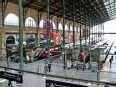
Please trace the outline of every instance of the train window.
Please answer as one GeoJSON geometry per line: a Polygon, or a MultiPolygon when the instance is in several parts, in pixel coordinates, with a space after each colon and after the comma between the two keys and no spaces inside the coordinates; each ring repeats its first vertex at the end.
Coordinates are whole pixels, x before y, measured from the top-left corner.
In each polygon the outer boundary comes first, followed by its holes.
{"type": "Polygon", "coordinates": [[[52,49],[49,50],[52,51],[52,49]]]}
{"type": "Polygon", "coordinates": [[[55,48],[50,49],[53,51],[54,49],[55,48]]]}
{"type": "Polygon", "coordinates": [[[58,50],[58,46],[57,48],[54,49],[57,50],[58,50]]]}

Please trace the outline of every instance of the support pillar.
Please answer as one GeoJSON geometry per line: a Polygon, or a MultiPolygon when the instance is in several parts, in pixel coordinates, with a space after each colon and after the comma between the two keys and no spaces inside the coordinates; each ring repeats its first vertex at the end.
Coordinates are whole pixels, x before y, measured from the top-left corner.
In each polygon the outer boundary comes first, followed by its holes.
{"type": "Polygon", "coordinates": [[[39,27],[40,19],[40,12],[38,10],[38,26],[36,34],[36,42],[35,46],[37,47],[40,46],[40,31],[39,27]]]}
{"type": "Polygon", "coordinates": [[[94,36],[93,31],[94,27],[93,29],[94,24],[94,20],[92,20],[92,46],[94,44],[93,42],[94,40],[94,36]]]}
{"type": "Polygon", "coordinates": [[[75,0],[73,0],[73,60],[76,60],[76,56],[75,47],[75,28],[74,30],[75,26],[75,0]]]}
{"type": "Polygon", "coordinates": [[[2,59],[5,58],[5,49],[4,36],[4,28],[3,30],[4,26],[3,27],[4,23],[4,21],[3,23],[4,19],[4,16],[3,7],[4,9],[3,4],[3,0],[0,0],[0,60],[4,60],[2,59]]]}
{"type": "Polygon", "coordinates": [[[47,50],[48,54],[47,59],[48,57],[48,61],[50,61],[50,31],[49,33],[50,29],[50,21],[49,8],[49,3],[50,5],[49,0],[46,0],[47,13],[47,45],[48,49],[47,50]]]}
{"type": "Polygon", "coordinates": [[[79,35],[80,33],[79,37],[80,35],[80,48],[79,46],[81,52],[82,46],[81,48],[82,44],[82,33],[81,35],[82,31],[81,27],[82,29],[81,20],[81,1],[80,3],[79,10],[80,22],[80,30],[79,35]]]}
{"type": "Polygon", "coordinates": [[[23,30],[24,26],[23,21],[24,23],[23,18],[23,9],[22,0],[19,0],[19,48],[20,62],[20,69],[23,69],[23,59],[24,61],[23,56],[23,30]]]}
{"type": "Polygon", "coordinates": [[[64,65],[63,68],[66,69],[66,57],[65,44],[65,0],[62,0],[63,12],[63,45],[62,43],[63,46],[62,53],[64,61],[64,65]]]}

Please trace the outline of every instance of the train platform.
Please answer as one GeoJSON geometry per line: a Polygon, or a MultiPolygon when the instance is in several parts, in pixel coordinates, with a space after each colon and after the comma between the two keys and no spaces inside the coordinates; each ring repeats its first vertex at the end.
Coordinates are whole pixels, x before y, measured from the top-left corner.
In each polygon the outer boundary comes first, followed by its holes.
{"type": "MultiPolygon", "coordinates": [[[[98,76],[97,71],[93,72],[92,71],[92,70],[85,69],[84,72],[82,69],[76,70],[75,68],[71,69],[63,69],[63,63],[62,59],[58,58],[57,58],[53,60],[52,61],[51,68],[51,72],[47,72],[46,75],[54,75],[64,77],[64,76],[70,78],[74,78],[86,80],[97,81],[98,78],[100,82],[101,81],[115,83],[116,81],[116,64],[115,57],[113,62],[112,64],[112,66],[110,69],[108,58],[105,64],[104,63],[103,68],[99,74],[99,79],[98,76]]],[[[44,75],[44,77],[40,75],[38,75],[31,73],[27,73],[25,72],[23,77],[24,81],[24,83],[19,85],[22,87],[37,87],[39,84],[39,87],[45,87],[45,82],[46,78],[50,78],[49,77],[45,77],[44,75]]],[[[47,60],[42,60],[40,61],[34,62],[32,63],[24,64],[24,70],[33,72],[37,73],[41,73],[45,74],[44,69],[44,65],[46,61],[47,60]]],[[[19,63],[15,63],[9,62],[9,67],[12,68],[18,69],[19,67],[19,63]]],[[[5,80],[0,80],[1,81],[0,84],[1,85],[0,87],[7,87],[5,86],[1,86],[3,85],[8,81],[5,80]]],[[[93,87],[93,86],[94,85],[94,87],[99,87],[103,87],[103,84],[102,86],[100,85],[98,86],[95,84],[91,84],[91,85],[87,87],[93,87]]],[[[4,62],[0,62],[0,66],[6,66],[6,63],[4,62]]],[[[89,84],[82,82],[78,82],[78,84],[82,84],[87,85],[89,84]]],[[[14,87],[20,87],[16,85],[18,84],[17,83],[13,82],[14,87]]],[[[68,82],[72,82],[73,84],[73,81],[67,80],[68,82]]],[[[50,79],[56,79],[52,77],[51,77],[50,79]]],[[[60,79],[61,80],[65,81],[66,80],[60,79]]],[[[109,86],[112,87],[116,87],[114,86],[109,86]]],[[[12,72],[14,72],[13,69],[12,72]]]]}

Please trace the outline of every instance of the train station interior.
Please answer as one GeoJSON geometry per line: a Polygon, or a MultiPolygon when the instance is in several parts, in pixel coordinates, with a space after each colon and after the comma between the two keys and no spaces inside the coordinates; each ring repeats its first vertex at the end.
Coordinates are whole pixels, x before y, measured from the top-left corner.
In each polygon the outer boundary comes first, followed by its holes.
{"type": "Polygon", "coordinates": [[[116,87],[116,0],[0,0],[0,87],[116,87]]]}

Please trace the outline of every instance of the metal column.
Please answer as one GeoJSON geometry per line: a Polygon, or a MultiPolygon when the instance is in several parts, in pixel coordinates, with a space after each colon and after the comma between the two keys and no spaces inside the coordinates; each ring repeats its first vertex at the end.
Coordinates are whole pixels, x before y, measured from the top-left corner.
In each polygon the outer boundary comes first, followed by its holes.
{"type": "Polygon", "coordinates": [[[74,59],[72,60],[76,60],[75,47],[75,28],[74,30],[75,22],[75,0],[73,0],[73,57],[74,59]]]}
{"type": "Polygon", "coordinates": [[[50,31],[49,33],[50,29],[49,31],[50,27],[50,22],[49,18],[50,20],[49,9],[49,0],[46,0],[47,13],[47,46],[48,50],[47,48],[48,55],[47,58],[50,63],[50,31]]]}
{"type": "MultiPolygon", "coordinates": [[[[69,31],[67,32],[70,32],[70,20],[69,23],[69,31]]],[[[69,44],[70,44],[70,43],[69,42],[69,44]]]]}
{"type": "Polygon", "coordinates": [[[94,20],[92,20],[92,32],[91,30],[92,34],[92,46],[93,44],[94,39],[93,36],[94,36],[93,33],[93,32],[94,20]]]}
{"type": "Polygon", "coordinates": [[[38,47],[40,45],[39,40],[40,42],[40,37],[38,36],[40,36],[39,33],[40,33],[39,30],[40,16],[39,10],[38,12],[38,28],[36,34],[36,45],[34,46],[38,47]]]}
{"type": "Polygon", "coordinates": [[[96,20],[95,22],[94,33],[95,45],[96,43],[96,20]]]}
{"type": "Polygon", "coordinates": [[[23,59],[24,61],[23,56],[23,9],[22,0],[19,0],[19,46],[20,60],[20,69],[23,69],[23,59]]]}
{"type": "Polygon", "coordinates": [[[59,28],[58,30],[59,18],[57,16],[57,27],[56,32],[58,32],[59,28]]]}
{"type": "Polygon", "coordinates": [[[91,26],[91,19],[89,17],[89,29],[88,33],[89,37],[89,49],[91,45],[90,44],[90,39],[91,31],[90,33],[91,29],[90,30],[91,26]]]}
{"type": "MultiPolygon", "coordinates": [[[[85,41],[85,47],[87,44],[87,40],[86,42],[87,37],[87,33],[86,26],[86,12],[84,15],[85,17],[85,21],[84,19],[85,23],[85,33],[84,37],[85,41]]],[[[86,11],[86,8],[83,9],[86,11]]]]}
{"type": "Polygon", "coordinates": [[[1,0],[0,3],[0,26],[4,25],[3,22],[4,18],[3,15],[4,17],[3,10],[3,0],[1,0]]]}
{"type": "Polygon", "coordinates": [[[80,38],[80,52],[82,48],[81,45],[82,47],[81,43],[82,45],[81,41],[82,43],[81,36],[82,38],[81,33],[82,32],[81,29],[82,25],[81,27],[81,2],[79,3],[80,5],[79,6],[79,10],[80,22],[80,33],[79,31],[80,35],[79,34],[80,38]]]}
{"type": "Polygon", "coordinates": [[[63,45],[62,43],[63,47],[62,51],[64,62],[64,66],[63,66],[65,70],[66,68],[66,57],[65,44],[65,0],[62,0],[63,4],[62,2],[63,10],[63,45]]]}
{"type": "Polygon", "coordinates": [[[96,39],[95,36],[95,27],[96,23],[94,19],[94,27],[93,31],[94,39],[94,45],[96,43],[95,40],[96,39]]]}

